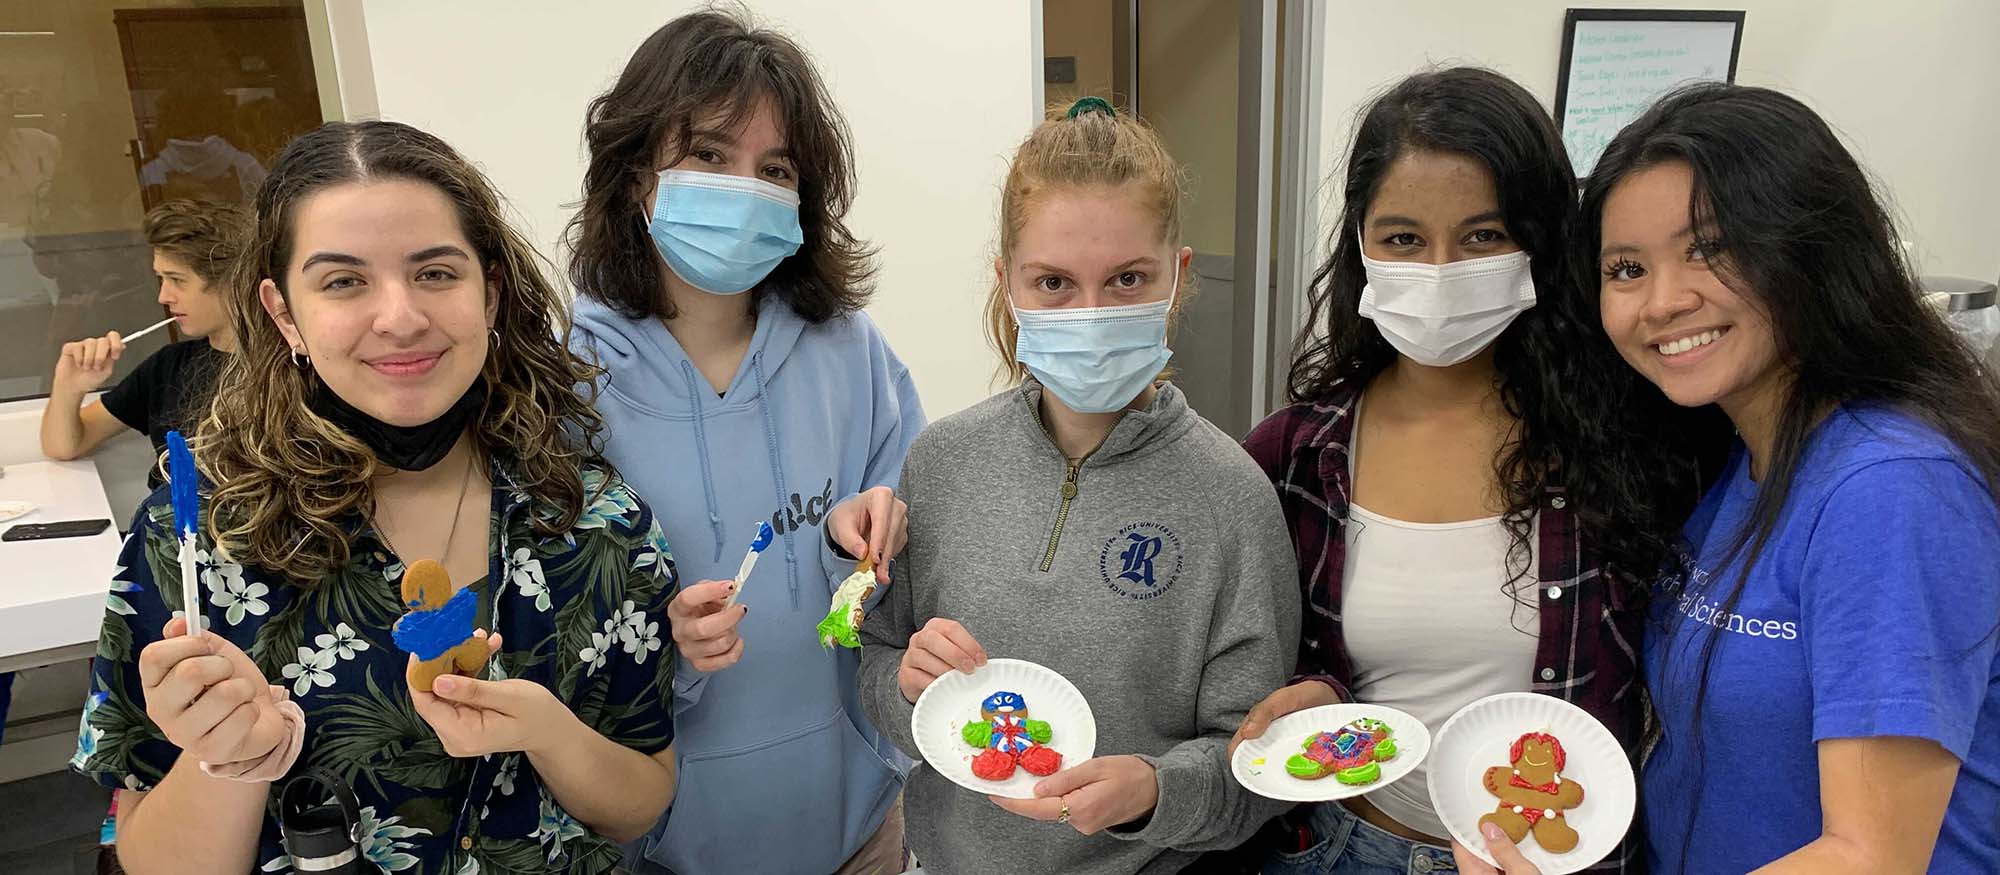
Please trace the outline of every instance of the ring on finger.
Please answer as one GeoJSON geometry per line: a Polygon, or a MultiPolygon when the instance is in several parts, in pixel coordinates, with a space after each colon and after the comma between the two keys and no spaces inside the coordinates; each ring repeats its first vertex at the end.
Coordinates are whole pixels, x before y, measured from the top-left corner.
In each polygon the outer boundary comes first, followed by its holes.
{"type": "Polygon", "coordinates": [[[1063,797],[1059,814],[1055,822],[1059,824],[1065,824],[1069,823],[1071,817],[1071,813],[1065,797],[1063,797]]]}

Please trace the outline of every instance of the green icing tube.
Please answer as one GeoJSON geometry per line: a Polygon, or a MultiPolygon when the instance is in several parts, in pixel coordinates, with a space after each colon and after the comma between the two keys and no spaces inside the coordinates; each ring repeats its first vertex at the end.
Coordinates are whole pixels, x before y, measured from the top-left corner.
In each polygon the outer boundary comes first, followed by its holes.
{"type": "Polygon", "coordinates": [[[1309,779],[1316,777],[1321,773],[1321,767],[1318,763],[1302,755],[1293,755],[1286,761],[1286,769],[1289,774],[1295,777],[1309,779]]]}
{"type": "Polygon", "coordinates": [[[1370,783],[1379,779],[1381,772],[1380,767],[1372,761],[1364,765],[1342,770],[1335,773],[1336,780],[1345,784],[1356,785],[1370,783]]]}
{"type": "Polygon", "coordinates": [[[961,730],[961,738],[968,745],[975,748],[984,748],[988,746],[991,736],[991,730],[984,721],[973,721],[965,724],[961,730]]]}
{"type": "Polygon", "coordinates": [[[1039,744],[1045,744],[1052,738],[1052,730],[1050,724],[1044,721],[1030,719],[1024,721],[1024,729],[1031,740],[1039,744]]]}

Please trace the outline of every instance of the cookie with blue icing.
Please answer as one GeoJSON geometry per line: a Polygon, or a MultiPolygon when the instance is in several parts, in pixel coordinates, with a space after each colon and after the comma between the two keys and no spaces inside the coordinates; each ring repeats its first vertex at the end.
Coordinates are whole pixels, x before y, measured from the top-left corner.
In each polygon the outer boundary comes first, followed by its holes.
{"type": "Polygon", "coordinates": [[[405,674],[411,689],[430,692],[437,677],[447,674],[477,677],[487,662],[491,652],[483,631],[474,632],[478,595],[470,588],[454,591],[447,571],[435,560],[420,560],[409,565],[399,586],[407,612],[392,628],[392,638],[397,647],[417,657],[405,674]]]}
{"type": "Polygon", "coordinates": [[[1038,776],[1051,775],[1060,768],[1061,754],[1046,746],[1052,735],[1052,729],[1046,721],[1030,719],[1027,703],[1018,693],[999,690],[981,702],[981,720],[968,722],[961,728],[961,738],[970,747],[986,749],[973,760],[974,775],[990,780],[1004,780],[1011,775],[1017,765],[1038,776]]]}

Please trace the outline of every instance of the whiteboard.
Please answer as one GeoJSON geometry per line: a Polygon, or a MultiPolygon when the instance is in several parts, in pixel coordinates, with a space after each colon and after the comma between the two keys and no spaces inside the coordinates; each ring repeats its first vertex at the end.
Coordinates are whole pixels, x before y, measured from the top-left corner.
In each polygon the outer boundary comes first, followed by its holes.
{"type": "Polygon", "coordinates": [[[1589,175],[1606,145],[1620,130],[1673,88],[1694,81],[1733,81],[1744,13],[1732,12],[1571,9],[1567,15],[1556,111],[1565,146],[1580,179],[1589,175]]]}

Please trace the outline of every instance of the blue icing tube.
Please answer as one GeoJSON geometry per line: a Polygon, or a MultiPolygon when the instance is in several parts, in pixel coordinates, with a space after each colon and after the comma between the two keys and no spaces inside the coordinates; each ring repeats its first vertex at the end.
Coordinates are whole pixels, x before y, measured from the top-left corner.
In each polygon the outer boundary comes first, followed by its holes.
{"type": "Polygon", "coordinates": [[[724,602],[724,607],[732,607],[741,591],[742,586],[747,582],[762,552],[768,549],[775,540],[775,532],[769,521],[759,521],[756,535],[746,553],[737,573],[733,579],[737,586],[730,591],[724,602]]]}
{"type": "Polygon", "coordinates": [[[176,530],[181,537],[192,537],[197,529],[199,512],[198,475],[192,455],[182,435],[177,431],[169,431],[166,436],[171,506],[174,514],[176,530]]]}
{"type": "Polygon", "coordinates": [[[415,610],[403,616],[392,629],[392,638],[397,647],[424,660],[436,658],[471,637],[477,604],[477,594],[469,587],[458,591],[440,608],[429,610],[415,610]]]}

